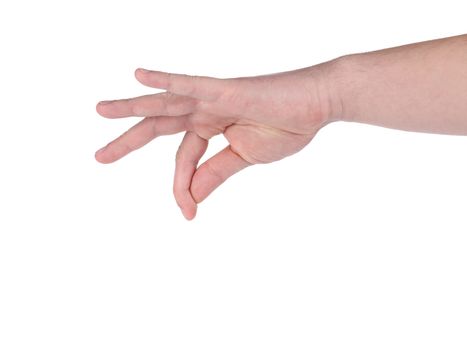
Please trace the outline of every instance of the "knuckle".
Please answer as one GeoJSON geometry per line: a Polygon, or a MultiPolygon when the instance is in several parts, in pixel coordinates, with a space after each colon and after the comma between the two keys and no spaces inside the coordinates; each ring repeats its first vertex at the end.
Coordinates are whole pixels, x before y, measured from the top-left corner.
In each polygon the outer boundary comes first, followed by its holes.
{"type": "Polygon", "coordinates": [[[136,104],[133,104],[131,107],[131,111],[132,115],[138,116],[142,116],[144,113],[143,114],[143,109],[141,108],[142,107],[136,104]]]}
{"type": "Polygon", "coordinates": [[[125,102],[128,103],[131,114],[137,116],[142,116],[144,113],[144,109],[140,102],[139,104],[137,101],[138,100],[130,99],[129,99],[125,102]]]}
{"type": "Polygon", "coordinates": [[[200,77],[196,75],[186,75],[185,77],[187,78],[188,82],[186,89],[186,94],[189,95],[193,95],[196,93],[197,89],[197,84],[199,83],[200,79],[200,77]]]}
{"type": "Polygon", "coordinates": [[[218,180],[219,183],[221,183],[225,181],[225,179],[221,174],[219,171],[219,170],[212,166],[213,165],[209,162],[206,162],[204,166],[209,175],[217,180],[218,180]]]}
{"type": "Polygon", "coordinates": [[[122,150],[122,153],[126,154],[132,152],[136,150],[136,148],[131,144],[127,142],[123,143],[120,146],[122,150]]]}
{"type": "Polygon", "coordinates": [[[229,101],[237,99],[239,95],[239,92],[242,91],[242,85],[245,85],[245,80],[242,80],[245,78],[234,78],[230,79],[225,79],[224,82],[222,92],[219,98],[222,99],[229,101]]]}
{"type": "Polygon", "coordinates": [[[174,75],[173,73],[166,73],[167,77],[166,90],[171,90],[173,85],[174,75]]]}
{"type": "Polygon", "coordinates": [[[167,91],[161,94],[161,108],[160,112],[164,114],[169,114],[169,110],[171,105],[171,99],[173,98],[173,94],[167,91]]]}
{"type": "Polygon", "coordinates": [[[179,146],[176,152],[175,159],[176,163],[178,163],[183,160],[183,150],[181,146],[179,146]]]}
{"type": "Polygon", "coordinates": [[[209,112],[210,108],[209,108],[211,104],[210,103],[210,102],[202,100],[196,100],[196,102],[194,102],[194,112],[199,112],[204,113],[209,112]]]}
{"type": "Polygon", "coordinates": [[[159,136],[158,121],[156,117],[149,117],[151,118],[146,118],[147,122],[148,120],[150,130],[152,134],[152,137],[156,137],[159,136]]]}
{"type": "Polygon", "coordinates": [[[161,114],[165,114],[169,116],[175,116],[180,114],[181,106],[182,108],[180,101],[180,96],[177,95],[171,92],[166,91],[168,92],[163,93],[162,97],[161,114]]]}

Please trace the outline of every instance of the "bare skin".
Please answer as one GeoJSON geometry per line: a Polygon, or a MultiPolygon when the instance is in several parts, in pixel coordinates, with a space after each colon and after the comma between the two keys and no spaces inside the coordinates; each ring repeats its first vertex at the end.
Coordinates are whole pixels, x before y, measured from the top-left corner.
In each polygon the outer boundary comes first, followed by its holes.
{"type": "Polygon", "coordinates": [[[271,75],[226,79],[192,76],[139,69],[135,73],[136,79],[145,86],[166,90],[161,93],[120,100],[99,102],[96,108],[99,114],[108,118],[138,116],[144,119],[96,153],[96,159],[102,163],[114,162],[159,136],[185,132],[185,136],[177,152],[173,191],[175,198],[185,217],[190,220],[195,217],[198,204],[229,177],[250,165],[276,161],[300,151],[309,143],[317,132],[328,123],[338,121],[353,121],[412,131],[467,135],[467,35],[420,43],[373,52],[346,56],[311,67],[271,75]],[[222,133],[229,143],[227,147],[198,167],[199,160],[206,151],[209,138],[222,133]]]}

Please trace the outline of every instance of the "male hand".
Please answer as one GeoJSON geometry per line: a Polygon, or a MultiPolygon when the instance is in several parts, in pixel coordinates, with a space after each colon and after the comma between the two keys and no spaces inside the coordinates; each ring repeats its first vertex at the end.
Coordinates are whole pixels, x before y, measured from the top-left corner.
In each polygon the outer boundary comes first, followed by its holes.
{"type": "Polygon", "coordinates": [[[196,215],[197,205],[229,177],[250,165],[276,161],[299,151],[309,143],[319,129],[335,118],[338,112],[331,100],[330,87],[326,78],[332,64],[326,63],[321,65],[277,74],[243,78],[223,79],[175,74],[137,69],[135,75],[139,82],[149,87],[166,90],[164,92],[127,99],[99,102],[96,108],[99,114],[108,118],[118,118],[138,116],[144,119],[96,153],[96,160],[102,163],[114,162],[159,136],[187,132],[177,152],[173,190],[175,198],[185,217],[190,220],[196,215]],[[222,133],[230,144],[199,167],[198,162],[207,149],[209,138],[222,133]]]}

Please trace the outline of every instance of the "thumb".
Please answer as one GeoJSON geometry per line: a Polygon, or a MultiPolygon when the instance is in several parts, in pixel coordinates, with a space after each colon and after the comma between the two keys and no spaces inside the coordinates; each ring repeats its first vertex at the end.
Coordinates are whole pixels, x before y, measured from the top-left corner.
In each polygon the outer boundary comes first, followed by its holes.
{"type": "Polygon", "coordinates": [[[193,176],[190,189],[192,196],[196,203],[200,203],[202,201],[220,185],[232,175],[252,164],[243,159],[243,158],[233,151],[230,146],[228,146],[216,154],[201,165],[196,171],[193,176]]]}

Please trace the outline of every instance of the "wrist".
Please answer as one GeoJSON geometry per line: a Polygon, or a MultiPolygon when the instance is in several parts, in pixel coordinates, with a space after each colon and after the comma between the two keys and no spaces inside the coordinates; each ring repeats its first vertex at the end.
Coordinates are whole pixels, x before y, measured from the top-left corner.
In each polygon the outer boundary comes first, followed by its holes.
{"type": "Polygon", "coordinates": [[[354,121],[357,113],[354,106],[358,105],[359,87],[363,71],[359,65],[360,58],[361,54],[355,54],[339,57],[324,64],[329,65],[325,83],[327,86],[330,109],[329,121],[354,121]]]}

